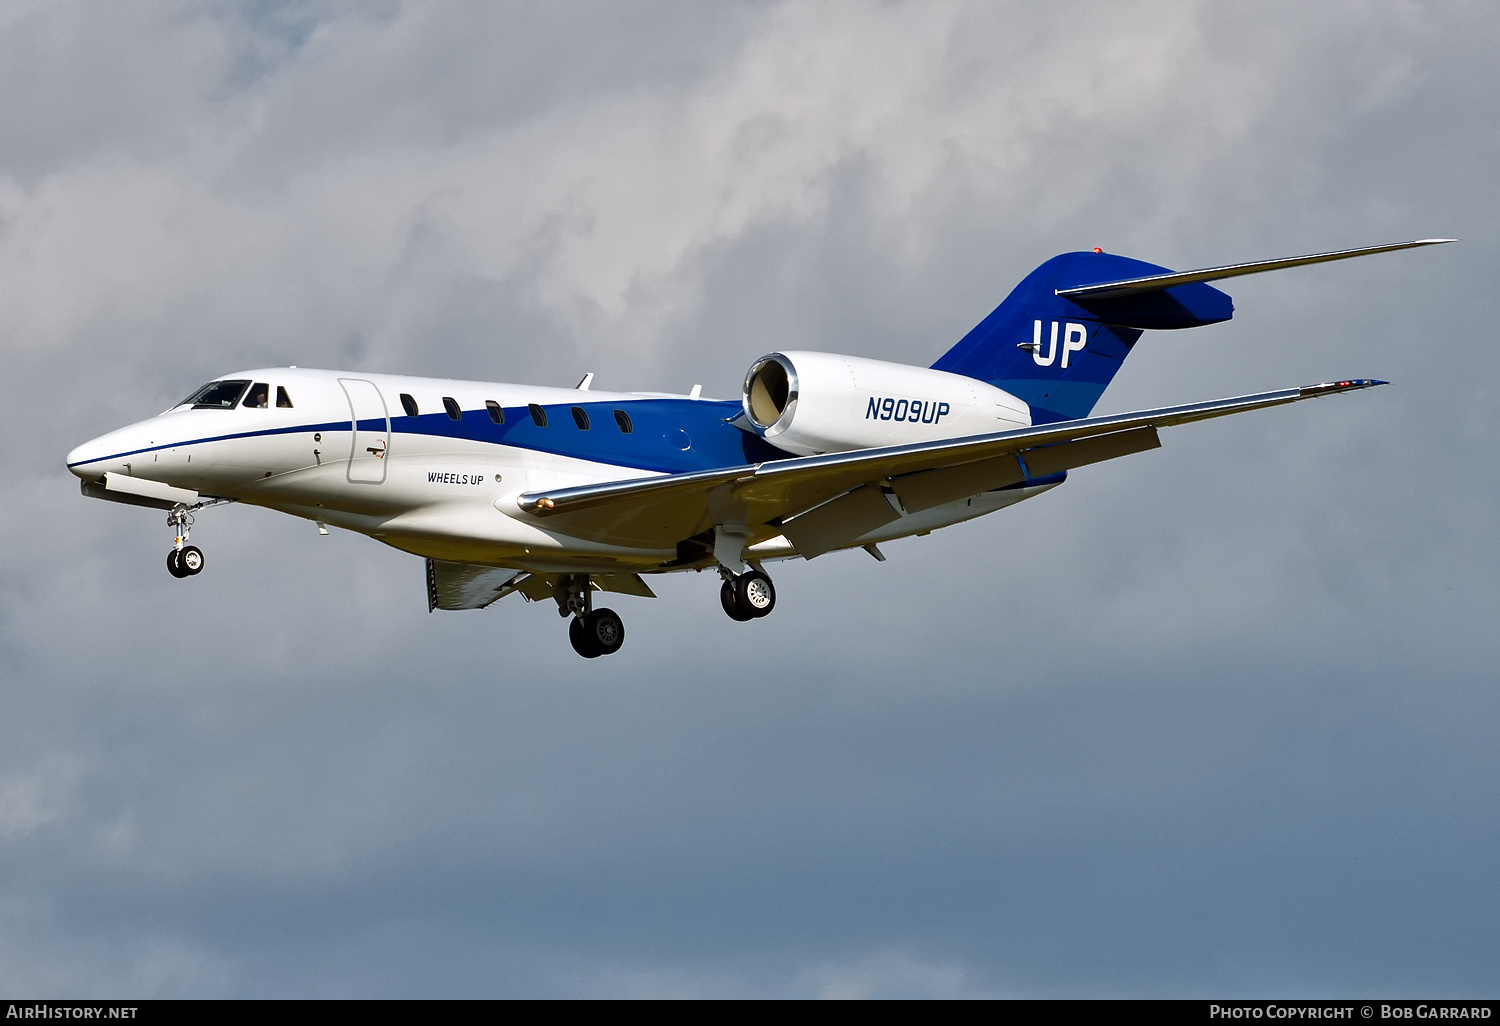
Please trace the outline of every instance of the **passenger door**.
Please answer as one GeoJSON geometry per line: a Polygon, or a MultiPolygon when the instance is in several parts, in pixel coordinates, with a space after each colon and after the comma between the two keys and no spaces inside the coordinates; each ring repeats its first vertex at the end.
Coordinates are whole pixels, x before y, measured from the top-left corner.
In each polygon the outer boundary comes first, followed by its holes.
{"type": "Polygon", "coordinates": [[[379,389],[372,382],[363,379],[340,378],[339,382],[350,404],[352,441],[346,480],[352,483],[384,483],[386,475],[386,458],[390,437],[389,415],[379,389]]]}

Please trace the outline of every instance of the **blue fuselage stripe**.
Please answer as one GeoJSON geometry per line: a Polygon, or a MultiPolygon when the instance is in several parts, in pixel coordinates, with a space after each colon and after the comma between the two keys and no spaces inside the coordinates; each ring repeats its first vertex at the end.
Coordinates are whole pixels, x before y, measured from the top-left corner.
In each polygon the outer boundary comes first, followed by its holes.
{"type": "MultiPolygon", "coordinates": [[[[544,406],[548,427],[537,427],[525,406],[504,409],[504,423],[494,423],[486,410],[465,410],[461,420],[454,421],[445,413],[390,417],[389,426],[393,435],[425,435],[507,446],[637,470],[677,473],[788,459],[793,455],[727,423],[741,408],[732,401],[645,399],[639,400],[544,406]],[[633,430],[628,434],[619,429],[613,412],[617,410],[626,410],[633,430]],[[570,411],[576,405],[588,414],[589,429],[579,429],[570,411]]],[[[248,438],[299,433],[350,431],[351,420],[332,421],[206,436],[136,449],[69,465],[79,466],[186,446],[248,438]]],[[[360,419],[357,430],[384,433],[386,418],[360,419]]],[[[401,456],[400,446],[392,446],[392,455],[401,456]]]]}

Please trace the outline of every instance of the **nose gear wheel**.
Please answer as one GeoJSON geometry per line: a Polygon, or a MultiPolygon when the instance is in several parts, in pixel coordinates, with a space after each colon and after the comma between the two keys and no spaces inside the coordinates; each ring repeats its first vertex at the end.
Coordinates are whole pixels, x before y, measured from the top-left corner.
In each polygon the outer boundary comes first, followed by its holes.
{"type": "Polygon", "coordinates": [[[167,567],[170,574],[175,577],[182,578],[193,576],[203,571],[205,560],[202,550],[195,546],[188,545],[179,550],[175,548],[169,551],[167,558],[167,567]]]}

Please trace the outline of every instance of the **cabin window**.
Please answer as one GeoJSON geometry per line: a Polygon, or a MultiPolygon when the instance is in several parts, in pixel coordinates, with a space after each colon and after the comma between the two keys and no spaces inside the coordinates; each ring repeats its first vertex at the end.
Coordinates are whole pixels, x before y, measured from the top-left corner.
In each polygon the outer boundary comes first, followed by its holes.
{"type": "Polygon", "coordinates": [[[293,408],[293,404],[285,387],[278,385],[276,391],[276,404],[277,408],[293,408]]]}
{"type": "Polygon", "coordinates": [[[409,394],[402,393],[400,396],[400,402],[407,416],[415,418],[419,416],[419,408],[415,399],[409,394]]]}
{"type": "Polygon", "coordinates": [[[537,427],[547,427],[547,415],[544,409],[540,405],[534,404],[528,404],[528,408],[531,418],[537,427]]]}
{"type": "Polygon", "coordinates": [[[589,418],[586,411],[580,407],[571,407],[571,413],[576,425],[581,430],[589,430],[590,426],[589,418]]]}
{"type": "Polygon", "coordinates": [[[461,420],[462,416],[462,411],[457,402],[451,397],[444,396],[442,400],[445,409],[450,420],[457,421],[461,420]]]}
{"type": "Polygon", "coordinates": [[[633,433],[633,426],[630,418],[624,410],[614,410],[614,418],[620,431],[625,434],[633,433]]]}
{"type": "Polygon", "coordinates": [[[190,404],[196,409],[232,409],[251,382],[242,379],[212,382],[200,388],[180,405],[190,404]]]}
{"type": "Polygon", "coordinates": [[[485,404],[490,418],[494,424],[503,424],[505,420],[503,408],[496,402],[492,400],[487,400],[485,404]]]}
{"type": "Polygon", "coordinates": [[[251,408],[264,409],[269,407],[269,384],[262,382],[256,382],[251,386],[242,402],[242,408],[251,408]]]}

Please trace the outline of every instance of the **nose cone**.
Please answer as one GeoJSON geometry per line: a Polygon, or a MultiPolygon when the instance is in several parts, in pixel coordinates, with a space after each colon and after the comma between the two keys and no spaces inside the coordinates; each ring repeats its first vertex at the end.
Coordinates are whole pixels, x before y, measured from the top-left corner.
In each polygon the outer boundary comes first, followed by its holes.
{"type": "Polygon", "coordinates": [[[89,466],[108,454],[102,444],[103,437],[86,442],[76,447],[67,454],[66,461],[67,467],[72,473],[81,478],[97,477],[104,470],[89,466]]]}
{"type": "Polygon", "coordinates": [[[76,476],[86,479],[96,478],[109,468],[96,465],[109,454],[102,442],[109,436],[101,436],[77,446],[67,454],[66,463],[69,470],[76,476]]]}
{"type": "Polygon", "coordinates": [[[96,480],[106,472],[129,473],[128,463],[133,455],[151,447],[153,443],[147,436],[149,422],[142,422],[100,436],[75,447],[66,457],[67,467],[74,475],[87,480],[96,480]]]}

